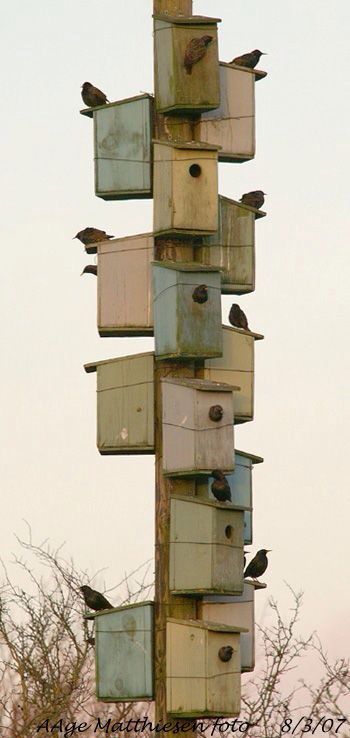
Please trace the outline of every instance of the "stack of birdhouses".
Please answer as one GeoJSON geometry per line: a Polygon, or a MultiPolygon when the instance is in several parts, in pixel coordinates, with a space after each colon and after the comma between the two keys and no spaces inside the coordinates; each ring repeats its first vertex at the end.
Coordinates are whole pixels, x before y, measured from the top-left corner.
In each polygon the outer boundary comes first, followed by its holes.
{"type": "Polygon", "coordinates": [[[263,336],[238,325],[222,326],[221,294],[244,294],[255,290],[255,220],[265,215],[255,203],[234,200],[218,195],[218,162],[245,162],[255,156],[255,81],[266,75],[241,61],[218,62],[217,18],[154,13],[155,93],[110,103],[101,98],[81,112],[94,120],[95,194],[107,200],[153,197],[153,232],[116,238],[106,235],[85,245],[89,253],[97,253],[98,330],[101,337],[154,335],[155,351],[85,364],[86,372],[97,372],[97,445],[101,454],[155,454],[157,471],[156,556],[156,600],[95,613],[97,698],[106,701],[156,700],[160,713],[180,717],[239,715],[241,672],[254,669],[254,591],[266,585],[244,580],[244,546],[253,542],[252,468],[264,459],[235,448],[234,426],[254,418],[254,345],[263,336]]]}

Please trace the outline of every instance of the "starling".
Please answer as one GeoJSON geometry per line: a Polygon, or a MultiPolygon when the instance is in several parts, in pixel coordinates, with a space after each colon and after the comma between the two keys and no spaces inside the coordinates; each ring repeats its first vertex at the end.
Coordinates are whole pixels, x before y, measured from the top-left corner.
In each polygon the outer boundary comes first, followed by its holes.
{"type": "Polygon", "coordinates": [[[232,326],[241,328],[249,331],[248,322],[245,313],[241,309],[238,304],[233,303],[231,307],[228,318],[230,323],[232,326]]]}
{"type": "Polygon", "coordinates": [[[212,482],[211,487],[211,491],[216,499],[221,502],[231,501],[231,492],[229,484],[225,476],[221,470],[216,469],[212,471],[212,475],[215,481],[212,482]]]}
{"type": "Polygon", "coordinates": [[[256,209],[260,209],[264,203],[264,195],[267,194],[260,190],[252,191],[248,193],[243,194],[239,201],[243,204],[247,205],[256,209]]]}
{"type": "Polygon", "coordinates": [[[114,238],[114,236],[106,234],[106,232],[102,230],[95,228],[91,227],[87,227],[76,234],[73,238],[73,240],[76,239],[80,240],[85,246],[88,245],[114,238]]]}
{"type": "Polygon", "coordinates": [[[240,66],[252,69],[256,66],[259,61],[261,56],[266,54],[260,50],[256,49],[250,52],[234,58],[230,63],[240,66]]]}
{"type": "Polygon", "coordinates": [[[206,284],[202,284],[197,286],[194,290],[192,294],[192,298],[194,302],[201,304],[205,303],[208,299],[208,290],[206,284]]]}
{"type": "Polygon", "coordinates": [[[97,611],[114,608],[103,595],[97,591],[93,590],[90,586],[86,585],[79,587],[83,594],[84,599],[86,606],[92,610],[97,611]]]}
{"type": "Polygon", "coordinates": [[[97,277],[97,265],[87,265],[83,270],[80,276],[81,276],[86,273],[90,273],[96,275],[97,277]]]}
{"type": "Polygon", "coordinates": [[[192,67],[201,60],[204,56],[206,52],[208,45],[213,41],[213,36],[205,35],[199,38],[193,38],[188,44],[185,51],[184,62],[184,66],[188,75],[192,74],[192,67]]]}
{"type": "Polygon", "coordinates": [[[227,646],[223,646],[219,649],[218,654],[219,657],[222,662],[228,662],[232,657],[233,652],[234,650],[232,646],[228,645],[227,646]]]}
{"type": "Polygon", "coordinates": [[[263,575],[268,565],[268,560],[266,554],[271,550],[264,549],[260,549],[257,553],[253,559],[250,562],[244,572],[244,578],[250,577],[254,579],[263,575]]]}
{"type": "Polygon", "coordinates": [[[106,96],[102,91],[95,87],[89,82],[84,82],[81,89],[82,89],[81,95],[84,103],[87,107],[94,107],[106,104],[108,100],[106,96]]]}

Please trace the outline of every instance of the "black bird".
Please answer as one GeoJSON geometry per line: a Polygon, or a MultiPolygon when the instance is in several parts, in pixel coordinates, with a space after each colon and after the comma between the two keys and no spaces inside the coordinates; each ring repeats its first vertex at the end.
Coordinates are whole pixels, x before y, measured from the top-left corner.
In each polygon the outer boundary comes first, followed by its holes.
{"type": "Polygon", "coordinates": [[[264,203],[264,195],[268,194],[260,190],[256,190],[258,191],[253,191],[243,194],[239,201],[243,204],[247,205],[256,209],[260,209],[264,203]]]}
{"type": "Polygon", "coordinates": [[[228,645],[227,646],[223,646],[219,649],[218,654],[219,657],[222,662],[228,662],[232,657],[233,652],[234,650],[232,646],[228,645]]]}
{"type": "Polygon", "coordinates": [[[73,240],[76,239],[80,240],[85,246],[88,245],[114,238],[114,236],[106,234],[106,231],[91,227],[87,227],[79,232],[73,237],[73,240]]]}
{"type": "Polygon", "coordinates": [[[254,579],[263,575],[267,568],[268,564],[268,560],[266,554],[271,550],[264,549],[260,549],[257,553],[253,559],[250,562],[244,572],[244,578],[250,577],[254,579]]]}
{"type": "Polygon", "coordinates": [[[248,322],[245,313],[241,309],[238,304],[233,303],[231,307],[228,318],[230,323],[232,326],[241,328],[249,331],[248,322]]]}
{"type": "Polygon", "coordinates": [[[221,502],[227,501],[231,501],[231,492],[229,484],[225,476],[221,470],[217,469],[212,471],[212,475],[215,481],[212,482],[211,487],[211,491],[216,499],[221,502]]]}
{"type": "Polygon", "coordinates": [[[84,585],[79,588],[83,594],[84,599],[86,606],[92,610],[97,611],[114,608],[113,607],[104,596],[104,595],[94,590],[88,585],[84,585]]]}
{"type": "Polygon", "coordinates": [[[206,284],[202,284],[197,286],[194,290],[192,294],[192,298],[194,302],[201,304],[205,303],[208,299],[208,290],[206,284]]]}
{"type": "Polygon", "coordinates": [[[212,41],[214,37],[207,35],[205,35],[199,38],[193,38],[188,44],[185,51],[184,60],[184,66],[186,70],[187,74],[192,75],[192,67],[201,60],[204,56],[206,52],[207,48],[212,41]]]}
{"type": "Polygon", "coordinates": [[[256,66],[259,61],[261,56],[266,54],[260,50],[256,49],[235,58],[229,63],[238,65],[243,67],[252,69],[256,66]]]}
{"type": "Polygon", "coordinates": [[[80,276],[81,276],[86,273],[90,273],[95,275],[96,277],[97,275],[97,265],[89,265],[85,266],[80,276]]]}
{"type": "Polygon", "coordinates": [[[87,107],[94,107],[106,104],[108,100],[106,96],[102,91],[95,87],[89,82],[84,82],[82,86],[82,90],[81,94],[83,101],[87,107]]]}

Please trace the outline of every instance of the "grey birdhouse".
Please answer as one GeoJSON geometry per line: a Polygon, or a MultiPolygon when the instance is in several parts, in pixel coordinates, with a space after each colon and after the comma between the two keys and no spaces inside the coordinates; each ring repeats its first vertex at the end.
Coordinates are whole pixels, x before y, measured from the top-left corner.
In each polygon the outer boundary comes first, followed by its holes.
{"type": "Polygon", "coordinates": [[[165,474],[171,475],[188,476],[211,472],[215,468],[232,471],[234,467],[234,441],[233,428],[234,406],[233,396],[234,390],[232,386],[203,380],[167,378],[162,380],[163,432],[163,469],[165,474]]]}
{"type": "Polygon", "coordinates": [[[241,675],[240,670],[240,633],[245,629],[196,620],[180,620],[169,618],[167,622],[166,673],[166,695],[167,713],[178,717],[229,716],[237,716],[240,712],[241,675]],[[221,660],[227,651],[229,660],[221,660]]]}
{"type": "Polygon", "coordinates": [[[155,352],[157,359],[179,358],[190,359],[204,357],[220,356],[222,352],[221,306],[220,273],[209,267],[200,268],[196,265],[167,262],[158,262],[153,265],[153,277],[155,352]]]}
{"type": "MultiPolygon", "coordinates": [[[[263,458],[235,449],[235,467],[233,472],[227,473],[226,478],[230,487],[232,504],[241,507],[244,511],[244,545],[250,545],[252,542],[252,517],[253,505],[252,482],[252,471],[255,464],[263,462],[263,458]]],[[[211,490],[211,485],[214,480],[212,476],[207,479],[201,479],[196,482],[196,495],[202,499],[216,500],[211,490]]]]}
{"type": "Polygon", "coordinates": [[[188,18],[164,16],[155,16],[154,24],[155,46],[155,93],[156,107],[159,112],[183,113],[187,115],[217,108],[220,102],[219,64],[218,59],[217,24],[221,19],[197,16],[193,16],[188,18]],[[185,65],[188,53],[193,60],[198,59],[192,66],[185,65]],[[202,42],[205,36],[210,36],[212,40],[206,45],[202,42]]]}
{"type": "Polygon", "coordinates": [[[97,245],[98,261],[98,329],[100,336],[136,336],[153,335],[153,304],[151,286],[151,264],[153,257],[153,235],[149,233],[140,235],[110,240],[97,245]]]}
{"type": "Polygon", "coordinates": [[[242,294],[251,292],[255,290],[255,220],[265,216],[266,213],[219,195],[219,224],[217,234],[209,236],[204,236],[201,240],[201,244],[195,247],[195,260],[201,264],[220,269],[222,282],[221,291],[225,294],[242,294]]]}
{"type": "MultiPolygon", "coordinates": [[[[263,339],[263,335],[233,327],[223,326],[223,354],[221,358],[204,360],[204,365],[196,370],[196,375],[200,378],[216,382],[222,382],[241,387],[235,396],[235,424],[253,420],[254,414],[254,346],[255,340],[263,339]]],[[[221,467],[217,463],[216,468],[221,467]]]]}
{"type": "Polygon", "coordinates": [[[95,629],[95,658],[96,680],[96,699],[106,702],[122,702],[150,700],[154,699],[154,681],[153,677],[154,665],[154,651],[153,602],[143,602],[88,615],[94,619],[95,629]]]}
{"type": "Polygon", "coordinates": [[[154,229],[155,234],[170,234],[182,236],[203,235],[217,232],[218,223],[218,200],[217,147],[198,143],[173,143],[165,141],[155,141],[154,146],[154,229]]]}
{"type": "Polygon", "coordinates": [[[154,382],[153,378],[154,360],[154,353],[144,353],[86,364],[84,368],[86,372],[97,372],[97,446],[101,454],[137,454],[154,453],[154,382]]]}
{"type": "Polygon", "coordinates": [[[203,619],[239,628],[244,627],[248,631],[241,633],[240,647],[241,663],[241,672],[248,672],[253,671],[255,666],[255,623],[254,612],[255,590],[266,588],[266,584],[245,581],[243,593],[239,596],[234,596],[206,595],[203,599],[199,606],[199,617],[203,619]]]}
{"type": "Polygon", "coordinates": [[[169,588],[173,594],[195,594],[215,592],[238,594],[243,592],[243,510],[225,504],[197,498],[189,497],[171,496],[169,588]]]}
{"type": "Polygon", "coordinates": [[[151,157],[153,122],[153,97],[147,94],[92,108],[83,109],[80,113],[94,118],[95,195],[106,200],[116,200],[134,198],[152,198],[152,170],[151,157]]]}
{"type": "Polygon", "coordinates": [[[221,105],[214,110],[203,114],[195,126],[195,139],[210,144],[214,144],[220,147],[219,160],[226,162],[242,162],[254,158],[255,154],[255,81],[266,76],[266,73],[253,69],[245,69],[226,63],[220,62],[220,87],[221,105]]]}

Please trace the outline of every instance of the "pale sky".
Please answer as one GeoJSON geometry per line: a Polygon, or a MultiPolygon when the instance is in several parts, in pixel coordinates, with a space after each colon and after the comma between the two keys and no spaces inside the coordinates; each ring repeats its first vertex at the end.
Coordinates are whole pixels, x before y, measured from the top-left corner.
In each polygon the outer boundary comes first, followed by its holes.
{"type": "MultiPolygon", "coordinates": [[[[98,588],[111,587],[126,573],[154,554],[154,457],[101,457],[96,448],[96,375],[83,372],[85,362],[151,350],[154,339],[98,338],[96,323],[96,280],[90,275],[80,279],[80,271],[91,260],[72,236],[87,225],[103,228],[117,237],[151,231],[152,201],[106,202],[94,197],[92,120],[80,116],[80,85],[87,79],[105,91],[111,101],[152,90],[152,0],[60,0],[12,1],[2,8],[2,196],[3,226],[1,284],[2,345],[1,380],[2,557],[8,562],[16,548],[14,533],[25,536],[24,518],[30,522],[36,542],[48,536],[55,546],[66,540],[65,553],[90,572],[107,567],[94,583],[98,588]]],[[[286,608],[290,605],[284,582],[306,592],[300,632],[318,630],[331,655],[345,655],[350,606],[348,563],[350,506],[347,473],[349,446],[349,356],[347,330],[349,315],[348,141],[349,99],[349,0],[303,0],[194,0],[194,13],[222,17],[219,29],[219,54],[222,61],[257,47],[268,53],[259,66],[269,73],[257,86],[257,156],[252,163],[220,165],[220,194],[236,199],[247,190],[262,189],[268,193],[265,208],[269,216],[256,223],[257,292],[237,299],[248,316],[252,329],[265,335],[265,340],[256,344],[256,401],[254,422],[236,427],[236,447],[266,459],[254,472],[254,552],[263,547],[273,549],[265,577],[267,591],[258,593],[257,617],[264,618],[267,598],[272,595],[286,608]]],[[[235,296],[222,299],[224,322],[235,296]]]]}

